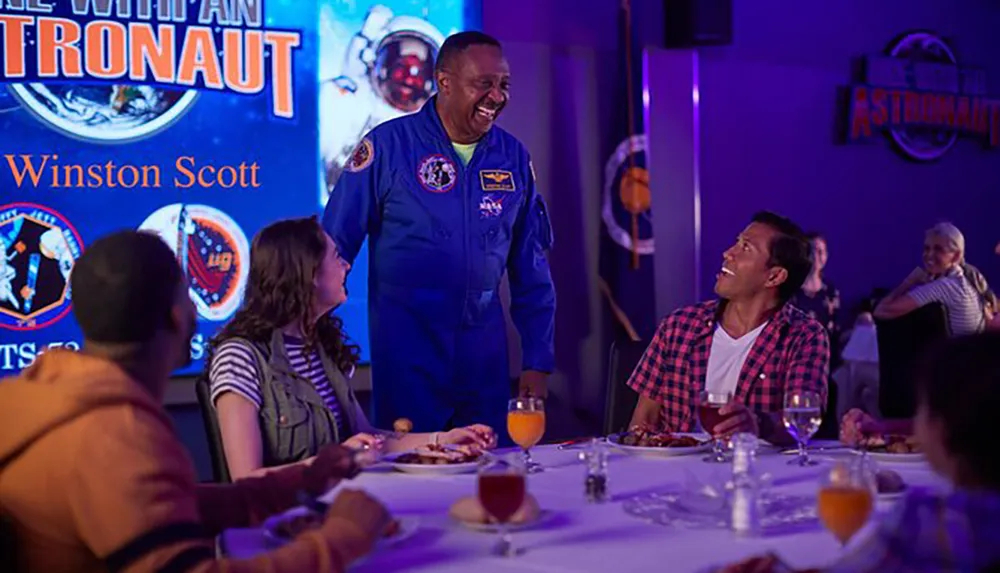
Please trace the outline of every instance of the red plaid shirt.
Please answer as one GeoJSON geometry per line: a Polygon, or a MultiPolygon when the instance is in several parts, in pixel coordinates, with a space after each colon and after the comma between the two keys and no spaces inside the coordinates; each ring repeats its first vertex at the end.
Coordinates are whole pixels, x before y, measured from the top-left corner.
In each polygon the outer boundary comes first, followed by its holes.
{"type": "MultiPolygon", "coordinates": [[[[712,339],[721,310],[720,301],[710,301],[678,309],[662,320],[656,334],[629,380],[628,385],[640,394],[662,404],[660,419],[663,431],[692,432],[698,426],[694,409],[698,394],[704,387],[712,339]]],[[[734,397],[753,411],[764,412],[781,411],[786,390],[794,388],[820,392],[822,404],[826,403],[829,351],[829,339],[823,326],[790,304],[785,304],[770,320],[753,345],[742,368],[734,397]]]]}

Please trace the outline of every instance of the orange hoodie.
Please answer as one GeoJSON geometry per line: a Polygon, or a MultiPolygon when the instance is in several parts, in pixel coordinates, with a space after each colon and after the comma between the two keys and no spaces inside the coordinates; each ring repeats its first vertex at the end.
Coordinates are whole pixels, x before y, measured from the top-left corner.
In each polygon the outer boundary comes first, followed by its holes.
{"type": "Polygon", "coordinates": [[[192,462],[175,435],[171,421],[160,404],[114,363],[77,352],[54,350],[43,355],[19,377],[0,381],[0,515],[12,523],[18,552],[16,570],[51,573],[100,571],[245,572],[341,571],[372,548],[373,540],[347,520],[328,518],[322,527],[273,552],[247,561],[215,560],[213,535],[224,528],[256,525],[266,516],[293,506],[295,493],[302,487],[301,466],[228,485],[197,486],[192,462]]]}

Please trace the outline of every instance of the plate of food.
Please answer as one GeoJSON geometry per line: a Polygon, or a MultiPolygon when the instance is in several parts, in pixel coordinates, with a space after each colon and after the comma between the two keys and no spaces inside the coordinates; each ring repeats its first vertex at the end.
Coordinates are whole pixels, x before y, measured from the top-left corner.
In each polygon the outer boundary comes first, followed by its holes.
{"type": "Polygon", "coordinates": [[[703,434],[658,432],[642,429],[633,428],[626,432],[609,436],[608,442],[617,448],[627,453],[635,455],[658,457],[669,457],[702,452],[711,448],[712,443],[708,436],[703,434]]]}
{"type": "Polygon", "coordinates": [[[385,461],[392,467],[398,471],[414,474],[431,475],[443,475],[467,473],[475,472],[483,455],[481,451],[465,446],[447,446],[430,444],[407,452],[403,452],[386,456],[385,461]]]}
{"type": "MultiPolygon", "coordinates": [[[[475,531],[492,532],[499,532],[499,525],[492,517],[488,515],[476,496],[466,496],[456,501],[449,509],[449,516],[454,520],[465,527],[475,531]]],[[[510,531],[535,528],[549,522],[556,514],[549,510],[540,509],[538,502],[531,494],[526,494],[523,504],[512,517],[508,525],[510,531]]]]}
{"type": "Polygon", "coordinates": [[[860,455],[866,451],[871,459],[880,462],[894,463],[913,462],[919,462],[925,459],[924,455],[914,437],[899,435],[886,435],[884,436],[871,436],[864,438],[854,452],[860,455]]]}
{"type": "MultiPolygon", "coordinates": [[[[303,506],[298,506],[271,517],[264,521],[262,528],[265,539],[271,546],[282,546],[306,531],[320,527],[324,520],[324,516],[303,506]]],[[[414,534],[419,526],[419,520],[414,517],[400,517],[392,520],[380,540],[375,544],[379,547],[390,546],[400,542],[414,534]]]]}

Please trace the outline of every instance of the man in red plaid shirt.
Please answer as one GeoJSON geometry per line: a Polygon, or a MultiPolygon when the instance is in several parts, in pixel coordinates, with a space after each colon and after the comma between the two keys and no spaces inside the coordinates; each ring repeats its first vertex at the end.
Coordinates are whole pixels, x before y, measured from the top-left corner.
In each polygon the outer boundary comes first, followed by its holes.
{"type": "Polygon", "coordinates": [[[829,351],[829,340],[823,326],[787,302],[801,287],[812,266],[810,246],[801,229],[791,221],[774,213],[763,212],[757,214],[724,254],[714,290],[721,298],[678,309],[664,319],[627,384],[641,395],[632,419],[632,425],[677,432],[693,432],[697,427],[696,405],[701,391],[732,397],[719,413],[727,418],[706,431],[718,436],[748,431],[776,444],[794,442],[784,429],[781,418],[786,392],[798,390],[818,392],[821,404],[826,404],[829,351]]]}

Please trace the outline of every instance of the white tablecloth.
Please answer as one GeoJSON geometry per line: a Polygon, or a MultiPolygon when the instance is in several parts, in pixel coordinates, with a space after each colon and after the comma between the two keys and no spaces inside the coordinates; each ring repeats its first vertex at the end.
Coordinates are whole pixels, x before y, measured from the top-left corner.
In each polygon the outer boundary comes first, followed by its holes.
{"type": "MultiPolygon", "coordinates": [[[[428,477],[372,469],[346,485],[367,490],[382,500],[398,516],[416,516],[421,524],[416,534],[395,546],[377,552],[355,566],[352,571],[378,573],[408,572],[479,573],[522,571],[545,573],[647,573],[652,570],[680,573],[700,571],[773,550],[794,567],[820,566],[833,560],[840,550],[835,540],[815,521],[750,539],[738,538],[730,531],[714,529],[684,530],[643,521],[623,511],[623,501],[640,495],[683,486],[690,473],[703,480],[729,477],[730,465],[703,463],[700,455],[660,459],[638,458],[616,453],[611,457],[609,471],[611,502],[590,505],[584,499],[584,468],[575,450],[560,451],[551,446],[533,450],[534,458],[547,467],[545,471],[528,477],[528,488],[543,508],[556,512],[552,520],[543,528],[514,533],[514,544],[525,552],[514,558],[500,558],[489,554],[497,535],[469,530],[449,519],[447,509],[458,497],[475,494],[475,475],[439,476],[428,477]]],[[[770,452],[759,456],[758,467],[774,477],[772,492],[815,497],[820,475],[836,457],[852,455],[845,451],[812,454],[825,463],[807,468],[786,465],[791,456],[770,452]]],[[[259,530],[245,529],[227,531],[222,542],[227,553],[234,558],[250,557],[268,549],[259,530]]],[[[882,465],[899,472],[909,484],[942,488],[945,484],[923,463],[882,465]]],[[[877,513],[888,511],[892,502],[878,502],[877,513]]]]}

